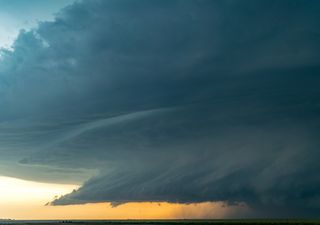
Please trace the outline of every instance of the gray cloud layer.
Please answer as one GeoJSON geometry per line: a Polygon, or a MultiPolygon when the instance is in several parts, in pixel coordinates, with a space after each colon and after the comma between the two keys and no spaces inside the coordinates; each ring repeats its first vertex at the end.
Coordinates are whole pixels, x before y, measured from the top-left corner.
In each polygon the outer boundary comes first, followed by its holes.
{"type": "Polygon", "coordinates": [[[77,2],[61,11],[54,22],[42,22],[38,28],[28,32],[21,32],[15,43],[13,53],[3,50],[0,68],[0,168],[2,174],[37,180],[64,182],[79,182],[88,179],[80,189],[53,202],[58,205],[110,201],[116,203],[132,201],[165,201],[186,203],[208,201],[245,202],[263,216],[319,216],[320,204],[319,149],[320,101],[319,97],[320,25],[320,3],[316,1],[276,1],[136,0],[116,0],[100,1],[77,2]]]}

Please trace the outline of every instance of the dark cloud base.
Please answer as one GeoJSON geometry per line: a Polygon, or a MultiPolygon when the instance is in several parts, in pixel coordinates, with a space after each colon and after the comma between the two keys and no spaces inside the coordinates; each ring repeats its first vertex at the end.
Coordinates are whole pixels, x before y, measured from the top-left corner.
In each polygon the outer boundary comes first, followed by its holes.
{"type": "Polygon", "coordinates": [[[92,176],[80,189],[54,201],[52,205],[82,204],[92,202],[112,202],[116,205],[124,202],[159,201],[186,203],[213,201],[224,201],[229,204],[246,203],[254,210],[254,216],[269,217],[319,217],[320,205],[319,148],[320,116],[319,65],[320,54],[320,5],[318,1],[241,1],[115,0],[102,1],[95,0],[78,2],[61,11],[53,22],[41,22],[38,28],[28,32],[22,30],[13,47],[14,52],[3,50],[0,68],[0,150],[2,171],[10,171],[16,176],[37,180],[65,181],[70,180],[77,182],[85,177],[92,176]],[[42,172],[33,168],[43,168],[42,172]]]}

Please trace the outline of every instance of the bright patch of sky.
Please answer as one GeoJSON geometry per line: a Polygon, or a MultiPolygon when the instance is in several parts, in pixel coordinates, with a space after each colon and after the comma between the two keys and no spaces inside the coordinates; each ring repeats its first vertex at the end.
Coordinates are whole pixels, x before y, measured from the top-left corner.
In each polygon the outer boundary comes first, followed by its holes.
{"type": "Polygon", "coordinates": [[[29,219],[30,220],[39,220],[80,219],[136,219],[161,219],[166,218],[170,219],[211,218],[231,218],[236,217],[239,213],[244,214],[250,213],[250,209],[247,205],[243,204],[228,206],[221,202],[207,202],[196,204],[174,204],[163,202],[158,203],[144,202],[123,204],[117,207],[113,207],[110,203],[103,203],[79,205],[61,206],[52,206],[45,204],[60,196],[69,193],[80,186],[76,185],[64,184],[42,183],[29,181],[19,179],[0,176],[0,218],[7,218],[21,220],[29,219]]]}
{"type": "Polygon", "coordinates": [[[21,29],[29,30],[37,26],[38,22],[43,21],[52,21],[56,12],[57,12],[62,8],[74,2],[74,0],[15,0],[0,0],[0,48],[5,48],[10,49],[11,46],[19,33],[21,29]]]}

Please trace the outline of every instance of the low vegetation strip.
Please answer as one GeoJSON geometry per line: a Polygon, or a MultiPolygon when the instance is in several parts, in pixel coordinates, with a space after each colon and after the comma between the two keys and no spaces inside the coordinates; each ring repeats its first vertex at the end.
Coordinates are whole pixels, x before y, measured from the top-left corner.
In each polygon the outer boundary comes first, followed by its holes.
{"type": "Polygon", "coordinates": [[[36,224],[47,225],[60,225],[64,224],[83,225],[176,225],[180,224],[185,225],[229,225],[227,224],[236,225],[247,225],[251,224],[272,225],[282,225],[286,224],[301,225],[309,225],[320,224],[320,220],[288,219],[275,220],[267,219],[269,220],[249,219],[245,219],[243,220],[119,220],[97,221],[81,221],[75,220],[53,221],[20,221],[0,222],[0,225],[32,225],[36,224]]]}

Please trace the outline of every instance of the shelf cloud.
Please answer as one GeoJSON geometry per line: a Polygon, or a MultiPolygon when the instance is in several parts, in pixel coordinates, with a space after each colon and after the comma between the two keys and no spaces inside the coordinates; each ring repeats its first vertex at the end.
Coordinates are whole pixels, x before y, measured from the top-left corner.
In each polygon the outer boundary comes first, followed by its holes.
{"type": "Polygon", "coordinates": [[[111,202],[115,205],[130,202],[165,202],[190,203],[221,201],[231,204],[245,203],[259,216],[317,216],[320,209],[319,148],[320,116],[320,13],[320,2],[291,0],[278,1],[160,0],[93,0],[76,2],[60,11],[52,22],[40,22],[38,27],[29,31],[21,31],[11,50],[1,49],[0,75],[0,170],[5,175],[41,181],[83,183],[80,189],[52,201],[52,205],[80,204],[98,202],[111,202]]]}

